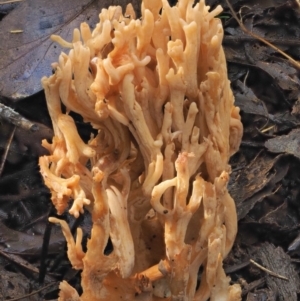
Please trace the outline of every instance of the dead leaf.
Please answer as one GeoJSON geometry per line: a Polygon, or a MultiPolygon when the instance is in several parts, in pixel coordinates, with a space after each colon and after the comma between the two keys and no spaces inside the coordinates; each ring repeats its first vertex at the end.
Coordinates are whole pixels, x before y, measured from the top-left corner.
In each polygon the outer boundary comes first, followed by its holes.
{"type": "Polygon", "coordinates": [[[300,159],[300,129],[296,129],[291,131],[288,135],[283,135],[275,138],[269,139],[269,140],[265,142],[265,146],[270,152],[277,153],[286,153],[291,154],[296,157],[300,159]]]}
{"type": "MultiPolygon", "coordinates": [[[[1,300],[7,300],[15,298],[20,298],[21,301],[21,297],[25,295],[30,291],[31,287],[30,280],[25,276],[20,273],[15,273],[7,270],[1,267],[0,272],[0,296],[1,300]]],[[[32,296],[31,301],[36,301],[40,300],[40,298],[38,294],[32,296]]],[[[25,300],[29,300],[28,298],[25,300]]]]}
{"type": "Polygon", "coordinates": [[[297,77],[297,70],[294,68],[282,62],[268,62],[258,61],[256,65],[264,70],[271,76],[276,80],[281,89],[286,90],[297,90],[299,91],[300,82],[298,78],[297,77]]]}
{"type": "Polygon", "coordinates": [[[276,184],[285,176],[288,170],[288,164],[286,164],[285,159],[282,155],[280,155],[274,158],[263,153],[257,157],[246,167],[244,169],[232,172],[229,188],[230,193],[236,203],[238,218],[239,220],[245,217],[249,212],[257,203],[262,201],[267,196],[272,195],[275,191],[276,184]]]}
{"type": "Polygon", "coordinates": [[[261,265],[279,275],[285,276],[290,280],[286,281],[269,275],[266,276],[267,286],[273,291],[278,293],[278,300],[285,300],[294,301],[298,300],[297,297],[297,293],[299,293],[300,288],[299,284],[300,282],[299,276],[293,265],[292,265],[290,256],[286,254],[282,248],[280,247],[275,248],[275,246],[267,242],[258,247],[254,255],[254,259],[259,258],[261,265]]]}
{"type": "MultiPolygon", "coordinates": [[[[4,248],[0,247],[0,251],[4,251],[8,253],[26,254],[35,255],[40,254],[42,246],[43,240],[43,235],[31,235],[18,231],[11,229],[7,227],[0,221],[0,243],[6,247],[4,248]]],[[[64,246],[65,240],[61,232],[58,231],[51,235],[51,240],[49,246],[49,253],[57,253],[60,247],[64,246]]]]}
{"type": "MultiPolygon", "coordinates": [[[[41,90],[41,85],[40,81],[43,76],[51,74],[51,63],[57,61],[59,54],[63,49],[58,45],[52,42],[49,38],[51,34],[57,34],[61,36],[65,39],[71,41],[74,28],[78,28],[81,22],[86,22],[93,26],[98,22],[98,16],[102,8],[108,7],[110,5],[123,5],[123,8],[130,0],[117,0],[113,1],[105,0],[100,1],[82,0],[75,0],[71,1],[57,0],[50,1],[44,0],[28,0],[21,3],[0,22],[0,94],[13,99],[19,99],[27,97],[41,90]],[[12,34],[11,31],[16,29],[24,31],[18,34],[12,34]]],[[[139,0],[134,0],[133,7],[138,7],[139,0]]]]}

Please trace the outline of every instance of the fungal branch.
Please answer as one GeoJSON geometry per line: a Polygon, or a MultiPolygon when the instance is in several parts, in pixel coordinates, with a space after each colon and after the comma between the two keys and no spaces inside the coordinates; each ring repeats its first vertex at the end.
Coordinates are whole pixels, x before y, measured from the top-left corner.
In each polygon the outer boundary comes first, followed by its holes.
{"type": "Polygon", "coordinates": [[[119,6],[112,6],[101,11],[98,22],[92,31],[86,23],[74,30],[72,43],[57,36],[51,38],[70,50],[66,53],[62,52],[57,63],[53,64],[54,74],[42,80],[55,135],[51,144],[43,140],[43,146],[49,150],[49,156],[40,157],[41,174],[52,195],[52,201],[59,215],[68,210],[75,218],[88,209],[92,217],[92,226],[85,252],[82,247],[83,231],[79,228],[74,240],[66,221],[50,217],[51,222],[59,224],[67,241],[69,260],[75,269],[81,270],[81,295],[65,281],[61,282],[59,301],[71,301],[130,300],[223,300],[233,301],[241,300],[241,289],[237,284],[231,285],[223,269],[223,260],[232,248],[237,230],[236,206],[227,189],[230,171],[229,159],[239,148],[243,130],[238,108],[234,106],[234,100],[227,74],[226,62],[221,43],[223,36],[222,24],[216,16],[223,10],[218,5],[212,12],[203,0],[195,5],[192,0],[181,0],[172,8],[166,0],[143,0],[142,5],[142,19],[136,19],[132,6],[128,5],[124,14],[119,6]],[[70,112],[80,114],[85,122],[90,124],[94,130],[88,142],[82,140],[70,112]],[[109,255],[105,254],[105,247],[110,239],[114,249],[109,255]],[[66,114],[61,109],[61,103],[66,107],[66,114]]]}

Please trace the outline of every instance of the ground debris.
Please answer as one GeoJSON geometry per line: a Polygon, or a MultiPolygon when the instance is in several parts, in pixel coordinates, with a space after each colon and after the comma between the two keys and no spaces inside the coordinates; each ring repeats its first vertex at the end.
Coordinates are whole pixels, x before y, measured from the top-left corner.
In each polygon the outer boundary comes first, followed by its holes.
{"type": "Polygon", "coordinates": [[[295,266],[291,263],[291,259],[281,247],[276,247],[272,244],[266,242],[261,245],[256,251],[253,255],[257,261],[258,259],[261,265],[275,273],[279,275],[285,276],[288,280],[280,279],[271,275],[266,274],[266,283],[269,289],[270,289],[278,295],[278,300],[282,300],[297,301],[297,295],[300,291],[300,279],[298,274],[296,271],[295,266]]]}
{"type": "Polygon", "coordinates": [[[265,144],[266,148],[271,152],[276,153],[285,153],[290,154],[298,158],[300,158],[300,129],[296,129],[291,131],[288,135],[284,135],[273,138],[266,141],[265,144]]]}

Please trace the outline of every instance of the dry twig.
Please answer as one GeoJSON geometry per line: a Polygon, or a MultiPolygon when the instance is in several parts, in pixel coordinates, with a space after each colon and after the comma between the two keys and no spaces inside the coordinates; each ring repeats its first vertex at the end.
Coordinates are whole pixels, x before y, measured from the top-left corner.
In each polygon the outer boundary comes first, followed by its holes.
{"type": "Polygon", "coordinates": [[[268,274],[277,278],[288,281],[289,279],[286,277],[278,274],[270,270],[255,262],[254,260],[250,259],[250,262],[260,269],[267,273],[268,274]]]}
{"type": "Polygon", "coordinates": [[[226,0],[226,2],[234,18],[238,23],[242,30],[247,34],[258,40],[266,45],[270,47],[279,53],[283,56],[288,59],[288,60],[295,68],[300,69],[300,63],[287,54],[283,51],[268,41],[260,36],[248,30],[244,25],[241,20],[242,19],[239,19],[232,6],[229,0],[226,0]]]}

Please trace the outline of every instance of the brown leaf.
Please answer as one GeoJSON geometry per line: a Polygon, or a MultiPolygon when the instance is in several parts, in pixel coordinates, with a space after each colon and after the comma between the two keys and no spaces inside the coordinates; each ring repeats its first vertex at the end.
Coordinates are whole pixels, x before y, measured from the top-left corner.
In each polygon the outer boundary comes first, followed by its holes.
{"type": "Polygon", "coordinates": [[[299,154],[300,146],[300,129],[296,129],[291,131],[288,135],[284,135],[274,138],[270,139],[265,142],[265,146],[270,152],[277,153],[284,153],[291,154],[296,157],[300,159],[300,152],[299,154]]]}
{"type": "Polygon", "coordinates": [[[237,209],[238,219],[244,218],[255,205],[263,200],[267,196],[274,194],[274,189],[276,185],[286,174],[288,170],[288,164],[286,164],[285,159],[282,155],[280,155],[274,158],[263,153],[262,153],[253,160],[249,165],[242,169],[232,172],[229,189],[231,195],[235,201],[237,209]]]}
{"type": "Polygon", "coordinates": [[[271,244],[266,242],[259,247],[254,255],[254,259],[259,258],[261,265],[275,273],[279,275],[287,277],[288,281],[284,280],[268,275],[267,276],[267,284],[269,288],[273,291],[278,293],[278,300],[287,300],[292,301],[297,300],[297,293],[299,293],[300,286],[299,285],[299,275],[292,263],[289,255],[287,255],[281,247],[276,247],[271,244]]]}
{"type": "MultiPolygon", "coordinates": [[[[65,39],[71,41],[72,38],[73,28],[78,28],[81,22],[86,22],[94,26],[98,21],[98,16],[102,8],[108,7],[110,5],[121,5],[125,7],[129,0],[117,0],[113,1],[105,0],[98,1],[84,0],[75,0],[71,1],[57,0],[50,1],[44,0],[28,0],[21,3],[0,22],[0,94],[13,99],[19,99],[27,97],[41,90],[40,80],[42,76],[51,74],[51,63],[57,61],[59,54],[62,50],[60,46],[52,42],[49,38],[51,34],[56,34],[60,35],[65,39]],[[20,33],[11,33],[16,30],[20,30],[20,33]]],[[[133,4],[136,9],[138,1],[135,0],[133,4]]]]}

